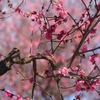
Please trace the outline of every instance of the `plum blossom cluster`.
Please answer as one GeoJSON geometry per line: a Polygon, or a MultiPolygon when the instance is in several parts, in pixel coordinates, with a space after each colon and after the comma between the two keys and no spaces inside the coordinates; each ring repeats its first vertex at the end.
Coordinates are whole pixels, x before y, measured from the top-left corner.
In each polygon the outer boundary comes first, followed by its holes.
{"type": "Polygon", "coordinates": [[[81,50],[82,52],[87,51],[87,46],[83,45],[81,48],[81,50]]]}
{"type": "MultiPolygon", "coordinates": [[[[45,34],[45,38],[48,40],[54,39],[53,38],[53,34],[56,30],[58,25],[59,25],[63,22],[67,22],[67,17],[64,17],[67,15],[67,11],[63,8],[63,3],[61,2],[58,3],[53,5],[57,6],[56,7],[56,11],[59,12],[59,15],[57,15],[49,17],[45,16],[44,9],[41,9],[43,10],[38,12],[40,13],[33,11],[32,13],[31,11],[30,17],[32,21],[36,21],[39,25],[40,23],[41,29],[41,31],[44,36],[45,34]],[[54,24],[51,25],[50,22],[53,21],[54,21],[54,24]]],[[[58,34],[56,38],[59,40],[60,39],[64,36],[62,35],[65,35],[66,32],[63,30],[59,33],[61,34],[58,34]]],[[[48,10],[47,11],[48,13],[48,10]]]]}
{"type": "MultiPolygon", "coordinates": [[[[30,98],[28,97],[22,97],[18,95],[14,94],[8,90],[2,89],[0,89],[2,91],[4,91],[5,96],[6,96],[12,99],[15,98],[15,100],[30,100],[30,98]]],[[[22,79],[22,82],[27,80],[32,84],[34,81],[33,77],[29,79],[22,79]]]]}
{"type": "Polygon", "coordinates": [[[4,94],[8,97],[12,99],[13,99],[14,96],[16,99],[17,100],[25,100],[23,99],[29,100],[29,98],[23,98],[18,95],[16,95],[12,93],[8,90],[6,90],[2,89],[3,92],[4,90],[4,94]]]}
{"type": "Polygon", "coordinates": [[[96,87],[100,85],[100,80],[99,79],[91,81],[93,80],[90,81],[88,80],[80,80],[82,79],[76,81],[76,88],[75,86],[77,92],[78,91],[94,91],[96,87]]]}
{"type": "Polygon", "coordinates": [[[76,94],[75,98],[77,98],[74,100],[80,100],[81,98],[80,99],[80,94],[76,94]]]}
{"type": "Polygon", "coordinates": [[[93,64],[97,61],[95,60],[98,56],[97,52],[96,54],[91,55],[90,58],[90,62],[93,64]]]}
{"type": "Polygon", "coordinates": [[[5,96],[6,96],[12,99],[15,98],[15,100],[30,100],[30,98],[28,97],[22,97],[18,95],[12,93],[8,90],[3,89],[0,91],[4,91],[5,96]]]}
{"type": "Polygon", "coordinates": [[[68,14],[67,13],[66,9],[64,9],[63,4],[61,1],[58,3],[57,2],[56,10],[59,11],[59,16],[60,18],[64,18],[64,15],[68,14]]]}

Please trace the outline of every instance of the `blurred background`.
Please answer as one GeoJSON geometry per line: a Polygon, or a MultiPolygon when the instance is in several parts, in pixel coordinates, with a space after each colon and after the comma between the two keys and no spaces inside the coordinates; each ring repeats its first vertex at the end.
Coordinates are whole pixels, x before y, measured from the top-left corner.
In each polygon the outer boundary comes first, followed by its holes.
{"type": "MultiPolygon", "coordinates": [[[[30,55],[34,55],[38,53],[43,54],[41,53],[45,53],[46,50],[50,50],[51,46],[50,42],[46,39],[44,34],[41,38],[41,33],[40,29],[42,28],[43,22],[41,25],[32,20],[28,15],[28,17],[23,14],[29,14],[34,11],[39,12],[42,8],[44,4],[44,14],[49,17],[53,17],[58,15],[58,13],[55,8],[55,6],[51,6],[47,14],[45,10],[48,8],[49,4],[50,6],[50,0],[25,0],[21,5],[20,4],[21,0],[10,0],[11,5],[12,4],[13,9],[11,8],[8,5],[7,0],[0,0],[0,50],[0,54],[5,56],[15,47],[19,49],[21,53],[21,57],[27,57],[30,55]],[[21,10],[24,13],[18,13],[16,10],[16,13],[14,9],[16,9],[19,5],[21,10]]],[[[12,93],[19,95],[24,98],[27,97],[31,98],[32,89],[32,85],[29,80],[23,80],[24,76],[25,77],[29,79],[33,77],[34,73],[32,69],[32,63],[28,63],[30,64],[22,65],[16,65],[12,66],[12,70],[8,72],[2,76],[0,76],[0,89],[3,89],[8,90],[12,93]]],[[[65,67],[70,58],[73,54],[81,38],[73,38],[76,36],[81,36],[81,35],[80,31],[77,31],[65,39],[72,39],[72,43],[70,40],[67,44],[62,43],[62,48],[57,49],[55,53],[54,54],[54,58],[57,64],[58,68],[60,68],[65,67]]],[[[85,8],[81,0],[61,0],[63,4],[64,10],[65,8],[67,12],[71,14],[71,15],[77,22],[85,11],[85,8]]],[[[96,100],[100,100],[100,96],[98,96],[97,92],[86,92],[84,91],[80,93],[81,92],[76,92],[75,87],[70,88],[66,89],[61,89],[61,92],[64,97],[64,100],[71,100],[75,99],[75,95],[77,94],[81,94],[81,100],[89,100],[87,99],[96,100]]],[[[57,87],[55,82],[54,79],[44,79],[37,77],[37,81],[41,86],[43,88],[49,92],[54,98],[54,100],[60,100],[59,97],[57,87]]],[[[54,34],[56,34],[53,38],[62,30],[64,30],[69,31],[72,27],[74,24],[73,20],[67,15],[65,16],[68,16],[67,22],[61,23],[61,25],[58,25],[56,30],[54,34]]],[[[91,39],[90,44],[86,44],[86,46],[90,49],[100,46],[100,33],[99,35],[100,27],[99,23],[96,27],[97,31],[95,36],[91,39]]],[[[94,65],[91,64],[89,60],[89,56],[91,52],[86,55],[86,59],[83,60],[81,64],[82,66],[81,70],[82,68],[87,76],[90,71],[91,71],[94,65]]],[[[43,92],[39,86],[35,86],[35,91],[34,100],[50,100],[50,98],[43,92]]],[[[48,69],[48,62],[44,60],[38,60],[37,62],[37,66],[39,73],[41,73],[46,69],[48,69]]],[[[75,80],[71,79],[62,78],[60,84],[62,86],[69,87],[75,85],[75,80]]],[[[0,91],[0,100],[16,100],[16,96],[11,99],[11,98],[7,97],[3,91],[0,91]]],[[[93,4],[90,11],[91,15],[95,13],[96,11],[94,7],[94,3],[91,4],[93,4]]],[[[76,66],[79,62],[79,58],[76,58],[72,66],[76,66]]],[[[90,0],[84,0],[84,1],[87,5],[89,5],[90,0]]],[[[100,59],[96,59],[98,66],[100,65],[100,59]]],[[[59,42],[54,42],[54,47],[55,49],[58,43],[59,42]]],[[[51,25],[55,22],[50,21],[50,25],[51,25]]],[[[54,0],[57,2],[60,2],[60,0],[54,0]]],[[[100,50],[96,50],[96,53],[100,51],[100,50]]],[[[97,0],[97,3],[100,2],[100,0],[97,0]]],[[[4,58],[1,56],[1,60],[2,59],[4,58]]],[[[97,87],[99,91],[99,87],[97,87]]]]}

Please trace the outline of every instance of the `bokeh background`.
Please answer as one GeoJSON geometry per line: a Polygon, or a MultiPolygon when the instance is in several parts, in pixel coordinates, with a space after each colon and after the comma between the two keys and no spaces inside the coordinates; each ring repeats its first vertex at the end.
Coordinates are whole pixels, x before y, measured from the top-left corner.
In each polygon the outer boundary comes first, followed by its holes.
{"type": "MultiPolygon", "coordinates": [[[[44,36],[41,39],[41,33],[40,28],[41,26],[34,21],[33,22],[30,18],[24,17],[24,15],[17,13],[19,12],[14,12],[14,9],[8,7],[8,5],[7,0],[0,0],[0,10],[7,13],[3,14],[0,11],[0,19],[1,17],[0,24],[0,53],[4,56],[5,56],[15,47],[19,49],[21,53],[21,57],[27,57],[30,55],[34,55],[37,53],[42,53],[50,49],[50,44],[44,36]],[[33,30],[33,35],[32,33],[33,30]],[[30,51],[31,48],[31,53],[30,51]]],[[[22,81],[23,77],[19,72],[20,72],[26,77],[30,79],[34,74],[32,70],[32,63],[25,65],[16,65],[12,66],[12,70],[8,72],[2,76],[0,76],[0,89],[4,88],[5,90],[9,90],[10,92],[21,96],[22,97],[31,97],[32,89],[32,85],[29,81],[29,80],[22,81]]],[[[58,66],[58,68],[64,67],[67,63],[74,52],[76,47],[78,44],[80,40],[80,38],[76,38],[78,39],[73,39],[73,41],[61,45],[65,48],[57,49],[57,50],[54,55],[58,66]]],[[[81,0],[61,0],[62,3],[67,12],[68,12],[78,21],[85,10],[85,8],[81,0]]],[[[43,4],[46,10],[50,3],[50,0],[26,0],[21,4],[20,9],[27,14],[28,14],[33,11],[39,12],[42,8],[43,4]]],[[[58,92],[55,81],[52,79],[43,79],[38,77],[37,80],[40,85],[45,89],[56,99],[53,100],[59,100],[58,92]]],[[[90,49],[94,48],[100,45],[100,33],[99,35],[100,29],[100,25],[98,24],[96,28],[97,29],[97,33],[96,34],[91,41],[90,44],[86,44],[89,50],[90,49]]],[[[75,96],[77,93],[74,86],[73,88],[65,89],[61,89],[61,93],[62,93],[65,99],[63,100],[71,100],[75,99],[75,96]]],[[[89,100],[87,99],[96,100],[100,100],[100,96],[95,92],[83,92],[85,91],[81,92],[81,100],[89,100]]],[[[63,23],[57,27],[55,34],[58,34],[62,29],[67,31],[71,29],[71,28],[74,23],[70,17],[68,17],[68,21],[65,23],[63,23]]],[[[50,98],[37,86],[36,85],[34,100],[49,100],[50,98]]],[[[85,74],[87,74],[92,70],[93,66],[89,61],[89,54],[87,54],[85,59],[82,62],[82,68],[85,72],[85,74]]],[[[38,60],[37,63],[37,67],[39,72],[41,73],[47,68],[48,64],[45,60],[38,60]]],[[[68,86],[73,86],[76,80],[72,80],[66,79],[65,78],[61,80],[61,86],[70,87],[68,86]]],[[[0,91],[0,100],[16,100],[16,97],[11,98],[7,97],[3,91],[0,91]]],[[[55,9],[55,8],[50,7],[49,11],[46,16],[54,17],[53,16],[58,14],[58,13],[55,9]]],[[[16,9],[21,2],[21,0],[10,0],[10,3],[12,3],[14,8],[16,9]]],[[[69,39],[82,34],[78,31],[77,31],[69,37],[66,38],[69,39]]],[[[95,11],[94,5],[91,9],[90,14],[94,14],[96,10],[95,11]]],[[[73,64],[72,66],[76,66],[79,61],[80,60],[76,59],[73,64]]],[[[84,0],[87,6],[91,0],[84,0]]],[[[99,67],[100,64],[100,59],[97,59],[97,63],[99,67]]],[[[54,43],[54,47],[56,47],[57,43],[54,43]]],[[[100,2],[100,0],[97,0],[97,3],[100,2]]],[[[100,52],[99,50],[96,50],[96,52],[100,52]]],[[[49,23],[53,25],[53,22],[49,23]]],[[[54,1],[59,2],[59,0],[54,1]]],[[[1,57],[2,61],[3,57],[1,57]]],[[[98,86],[98,90],[100,89],[98,86]]]]}

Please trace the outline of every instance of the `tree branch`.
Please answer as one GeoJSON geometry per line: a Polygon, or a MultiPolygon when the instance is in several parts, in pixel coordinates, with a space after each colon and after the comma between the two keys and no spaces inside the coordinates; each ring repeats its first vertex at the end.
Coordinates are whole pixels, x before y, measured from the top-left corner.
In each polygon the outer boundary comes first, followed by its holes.
{"type": "Polygon", "coordinates": [[[47,56],[49,55],[41,54],[32,56],[25,58],[27,57],[23,58],[20,58],[20,50],[16,48],[13,48],[13,49],[4,60],[0,61],[0,75],[3,75],[4,74],[12,68],[10,67],[14,64],[26,64],[31,62],[32,61],[39,59],[44,59],[48,61],[51,65],[51,66],[54,71],[57,67],[56,66],[56,64],[52,58],[53,57],[47,56]]]}

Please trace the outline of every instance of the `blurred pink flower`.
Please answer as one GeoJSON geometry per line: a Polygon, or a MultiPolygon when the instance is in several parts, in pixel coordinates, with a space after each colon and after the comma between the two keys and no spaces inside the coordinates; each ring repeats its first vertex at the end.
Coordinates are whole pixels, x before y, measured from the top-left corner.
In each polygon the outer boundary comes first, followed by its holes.
{"type": "Polygon", "coordinates": [[[76,99],[80,100],[80,94],[76,94],[75,97],[76,99]]]}
{"type": "Polygon", "coordinates": [[[8,89],[6,92],[5,90],[5,95],[8,97],[12,98],[13,96],[13,95],[8,89]]]}
{"type": "Polygon", "coordinates": [[[33,83],[34,81],[33,77],[29,79],[30,83],[33,83]]]}
{"type": "Polygon", "coordinates": [[[32,21],[37,21],[38,18],[36,18],[38,17],[34,15],[32,14],[31,13],[30,18],[32,21]]]}
{"type": "Polygon", "coordinates": [[[84,75],[86,73],[82,70],[80,71],[79,72],[80,75],[84,75]]]}
{"type": "Polygon", "coordinates": [[[100,1],[97,6],[100,11],[100,1]]]}
{"type": "Polygon", "coordinates": [[[51,40],[52,38],[52,33],[48,33],[48,31],[45,36],[47,40],[51,40]]]}
{"type": "Polygon", "coordinates": [[[78,67],[73,67],[72,69],[75,71],[79,70],[78,69],[78,67]]]}
{"type": "Polygon", "coordinates": [[[63,19],[64,15],[66,15],[67,13],[68,12],[64,9],[63,9],[59,12],[60,18],[62,16],[63,19]]]}
{"type": "Polygon", "coordinates": [[[51,28],[48,28],[46,33],[45,36],[47,40],[51,40],[52,38],[52,32],[51,28]]]}
{"type": "Polygon", "coordinates": [[[17,96],[16,100],[24,100],[19,96],[17,96]]]}
{"type": "Polygon", "coordinates": [[[87,51],[87,46],[82,46],[81,49],[82,52],[87,51]]]}
{"type": "Polygon", "coordinates": [[[65,30],[61,30],[60,32],[61,33],[57,35],[57,39],[60,40],[61,40],[66,33],[66,31],[65,30]]]}
{"type": "Polygon", "coordinates": [[[56,23],[55,25],[51,25],[51,31],[54,32],[55,32],[55,31],[57,27],[56,23]]]}
{"type": "Polygon", "coordinates": [[[70,70],[65,67],[63,67],[63,68],[58,70],[58,73],[61,74],[65,75],[68,74],[69,71],[70,70]]]}
{"type": "Polygon", "coordinates": [[[76,91],[81,91],[81,86],[79,82],[77,82],[75,89],[76,87],[76,91]]]}
{"type": "Polygon", "coordinates": [[[52,75],[52,71],[48,70],[47,71],[46,69],[45,74],[48,76],[52,75]]]}
{"type": "Polygon", "coordinates": [[[95,34],[97,30],[98,29],[92,29],[90,33],[93,34],[95,34]]]}
{"type": "Polygon", "coordinates": [[[51,55],[49,50],[45,50],[45,52],[44,53],[49,56],[51,55]]]}
{"type": "Polygon", "coordinates": [[[87,41],[88,44],[90,44],[90,38],[88,38],[87,41]]]}
{"type": "Polygon", "coordinates": [[[57,5],[56,9],[57,11],[62,10],[63,6],[63,3],[60,1],[57,5]]]}
{"type": "Polygon", "coordinates": [[[90,61],[93,63],[95,63],[95,58],[98,57],[98,54],[94,54],[90,56],[90,61]]]}
{"type": "Polygon", "coordinates": [[[42,18],[43,16],[43,12],[41,11],[39,11],[39,17],[42,18]]]}

